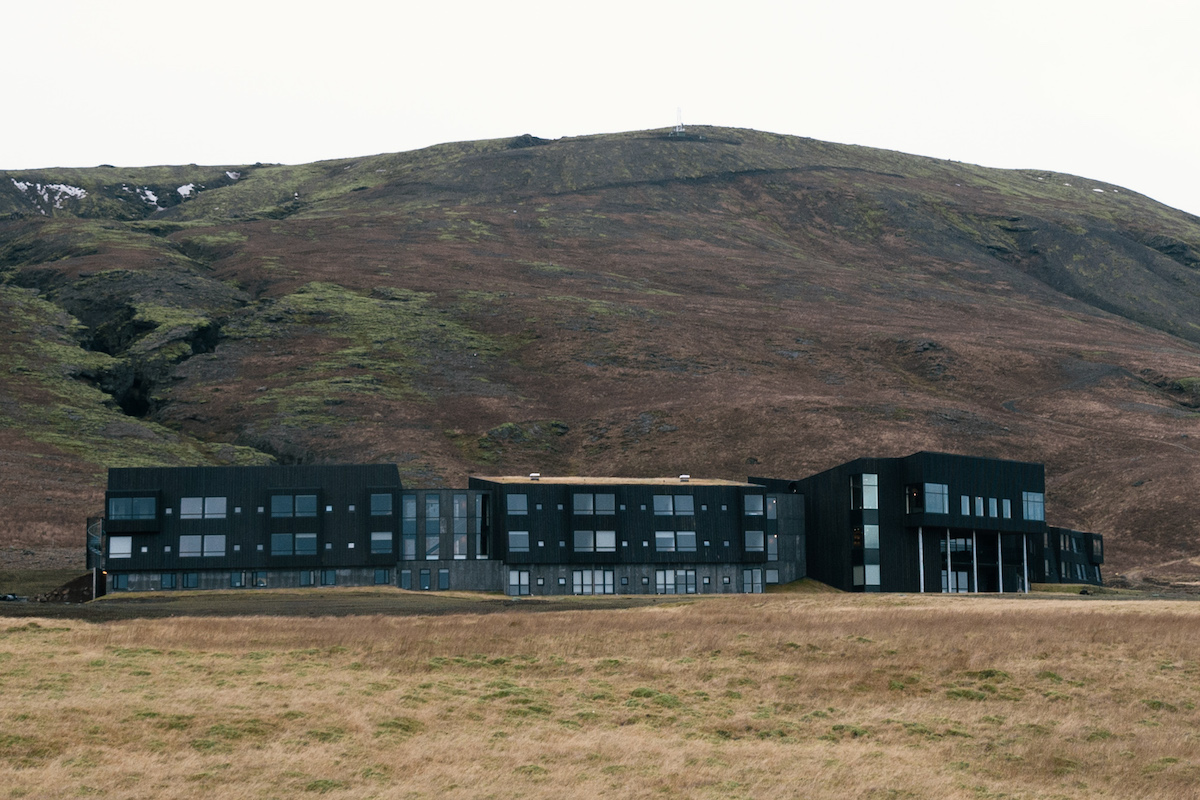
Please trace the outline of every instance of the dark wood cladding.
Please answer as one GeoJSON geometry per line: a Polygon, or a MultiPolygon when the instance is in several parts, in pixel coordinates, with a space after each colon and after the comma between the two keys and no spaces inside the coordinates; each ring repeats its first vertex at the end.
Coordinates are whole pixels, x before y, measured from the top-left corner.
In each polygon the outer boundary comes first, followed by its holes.
{"type": "Polygon", "coordinates": [[[921,592],[921,572],[924,565],[924,591],[940,591],[945,556],[941,549],[943,539],[970,540],[974,555],[969,578],[980,591],[1016,591],[1028,582],[1061,582],[1100,583],[1099,563],[1104,559],[1101,536],[1076,532],[1076,538],[1049,535],[1044,516],[1045,474],[1042,464],[921,451],[903,458],[860,458],[809,477],[793,480],[749,478],[771,491],[788,491],[803,495],[807,514],[808,576],[847,591],[864,591],[864,582],[855,583],[855,568],[864,566],[864,549],[855,545],[855,531],[866,525],[879,525],[879,592],[921,592]],[[907,489],[934,484],[948,487],[948,508],[943,512],[909,508],[907,489]],[[866,474],[878,475],[878,509],[855,509],[852,500],[851,479],[866,474]],[[1041,495],[1043,519],[1025,518],[1024,493],[1041,495]],[[1071,580],[1064,577],[1059,563],[1070,563],[1071,580]],[[1073,550],[1089,553],[1090,562],[1073,550]],[[1008,500],[1008,517],[1003,513],[1008,500]],[[1077,563],[1089,569],[1075,569],[1077,563]]]}
{"type": "Polygon", "coordinates": [[[108,519],[105,526],[107,536],[131,535],[132,551],[128,558],[106,559],[109,571],[172,571],[297,569],[350,566],[395,565],[397,523],[393,517],[379,518],[370,515],[370,493],[387,492],[394,496],[393,509],[399,501],[401,482],[395,465],[304,465],[265,467],[111,468],[106,501],[114,497],[155,496],[158,504],[155,522],[108,519]],[[316,553],[306,555],[271,555],[271,533],[316,533],[316,553]],[[271,508],[272,495],[316,495],[316,514],[312,517],[272,517],[271,508]],[[223,556],[185,556],[180,553],[180,535],[225,535],[223,556]],[[225,518],[181,519],[180,500],[184,498],[225,498],[225,518]],[[387,530],[394,539],[390,556],[371,554],[370,533],[387,530]]]}

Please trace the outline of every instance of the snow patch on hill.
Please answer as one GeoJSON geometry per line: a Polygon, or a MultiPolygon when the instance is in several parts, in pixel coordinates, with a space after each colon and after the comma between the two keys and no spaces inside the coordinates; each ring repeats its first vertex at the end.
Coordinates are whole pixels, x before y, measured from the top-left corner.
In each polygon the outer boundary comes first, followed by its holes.
{"type": "Polygon", "coordinates": [[[65,184],[44,184],[18,181],[14,178],[11,178],[14,187],[23,194],[27,194],[32,187],[34,196],[30,199],[33,203],[44,216],[50,208],[61,209],[64,201],[68,199],[82,200],[88,196],[88,192],[83,188],[65,184]]]}

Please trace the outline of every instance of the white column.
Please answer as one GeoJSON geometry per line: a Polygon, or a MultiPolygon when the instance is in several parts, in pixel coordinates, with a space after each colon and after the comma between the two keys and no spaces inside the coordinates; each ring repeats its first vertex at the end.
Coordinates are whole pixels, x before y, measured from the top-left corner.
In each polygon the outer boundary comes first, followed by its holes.
{"type": "Polygon", "coordinates": [[[1025,593],[1029,593],[1028,553],[1027,534],[1023,534],[1023,561],[1024,583],[1024,589],[1025,593]]]}
{"type": "Polygon", "coordinates": [[[923,556],[923,527],[918,527],[918,555],[919,577],[919,592],[925,593],[925,580],[923,556]]]}
{"type": "Polygon", "coordinates": [[[946,590],[948,594],[952,591],[952,579],[953,575],[952,570],[952,556],[950,544],[950,529],[946,528],[946,550],[947,554],[946,565],[947,578],[946,585],[946,590]]]}
{"type": "Polygon", "coordinates": [[[998,563],[999,593],[1003,593],[1002,549],[1002,544],[1001,533],[997,531],[998,563]]]}
{"type": "Polygon", "coordinates": [[[978,579],[977,556],[977,540],[976,531],[972,530],[972,556],[973,578],[974,591],[978,594],[978,579]]]}

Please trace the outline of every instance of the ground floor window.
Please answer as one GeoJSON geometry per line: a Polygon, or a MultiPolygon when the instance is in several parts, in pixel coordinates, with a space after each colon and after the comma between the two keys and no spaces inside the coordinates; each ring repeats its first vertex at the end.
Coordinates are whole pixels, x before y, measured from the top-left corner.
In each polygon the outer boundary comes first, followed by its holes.
{"type": "Polygon", "coordinates": [[[509,579],[508,594],[515,596],[530,595],[530,574],[528,570],[509,570],[509,579]]]}
{"type": "Polygon", "coordinates": [[[128,590],[128,574],[113,574],[113,586],[114,590],[128,590]]]}
{"type": "Polygon", "coordinates": [[[967,571],[948,571],[944,569],[941,572],[942,588],[942,592],[955,593],[966,593],[970,591],[968,579],[969,575],[967,571]]]}
{"type": "Polygon", "coordinates": [[[314,573],[310,570],[305,570],[300,572],[299,577],[299,582],[300,586],[305,587],[314,585],[314,573]]]}
{"type": "Polygon", "coordinates": [[[160,580],[160,587],[163,589],[172,589],[176,588],[176,575],[173,573],[162,573],[160,580]]]}
{"type": "Polygon", "coordinates": [[[400,588],[406,590],[411,590],[412,586],[412,575],[411,570],[400,570],[400,588]]]}
{"type": "Polygon", "coordinates": [[[763,593],[763,569],[745,569],[743,572],[743,593],[763,593]]]}
{"type": "Polygon", "coordinates": [[[245,584],[245,573],[241,572],[234,572],[230,574],[230,588],[243,588],[245,584]]]}
{"type": "Polygon", "coordinates": [[[450,588],[449,583],[449,569],[439,569],[438,574],[438,590],[447,590],[450,588]]]}
{"type": "Polygon", "coordinates": [[[268,584],[267,573],[264,571],[256,571],[251,573],[251,585],[256,588],[265,588],[268,584]]]}
{"type": "Polygon", "coordinates": [[[655,571],[656,594],[696,594],[696,570],[682,570],[664,569],[655,571]]]}
{"type": "Polygon", "coordinates": [[[321,584],[324,586],[329,586],[336,585],[337,581],[337,575],[336,570],[321,570],[321,584]]]}
{"type": "Polygon", "coordinates": [[[427,590],[431,589],[431,571],[428,569],[421,569],[419,575],[420,582],[419,586],[421,590],[427,590]]]}
{"type": "Polygon", "coordinates": [[[390,583],[390,569],[375,569],[374,574],[374,583],[377,585],[385,585],[390,583]]]}
{"type": "Polygon", "coordinates": [[[573,570],[573,593],[577,595],[608,594],[614,594],[614,570],[573,570]]]}
{"type": "Polygon", "coordinates": [[[194,589],[198,588],[198,573],[192,572],[182,574],[182,587],[185,589],[194,589]]]}

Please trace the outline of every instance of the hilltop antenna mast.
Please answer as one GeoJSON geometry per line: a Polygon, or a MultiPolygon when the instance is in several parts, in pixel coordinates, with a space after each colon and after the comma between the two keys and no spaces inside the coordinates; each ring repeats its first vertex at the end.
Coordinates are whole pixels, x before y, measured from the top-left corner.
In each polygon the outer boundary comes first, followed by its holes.
{"type": "Polygon", "coordinates": [[[681,135],[685,133],[685,129],[682,120],[682,115],[681,108],[677,106],[677,124],[673,131],[675,135],[681,135]]]}

